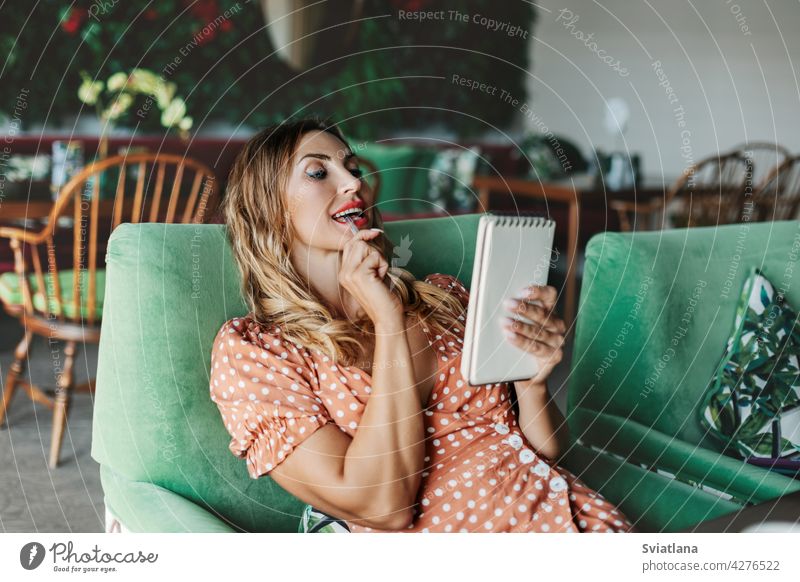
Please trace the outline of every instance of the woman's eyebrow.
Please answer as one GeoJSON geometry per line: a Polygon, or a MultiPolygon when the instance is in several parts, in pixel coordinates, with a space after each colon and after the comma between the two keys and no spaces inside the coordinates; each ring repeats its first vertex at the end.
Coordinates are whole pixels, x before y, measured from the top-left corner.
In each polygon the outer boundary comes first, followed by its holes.
{"type": "MultiPolygon", "coordinates": [[[[301,158],[297,163],[298,164],[307,157],[310,157],[325,160],[332,160],[331,156],[321,153],[308,153],[301,158]]],[[[349,152],[343,157],[343,161],[345,162],[356,156],[353,152],[349,152]]]]}

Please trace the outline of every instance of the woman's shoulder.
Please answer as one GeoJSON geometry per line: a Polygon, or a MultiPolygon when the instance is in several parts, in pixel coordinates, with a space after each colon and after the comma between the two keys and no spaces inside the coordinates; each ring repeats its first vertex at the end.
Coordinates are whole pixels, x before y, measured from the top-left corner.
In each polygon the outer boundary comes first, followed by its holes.
{"type": "Polygon", "coordinates": [[[271,325],[260,322],[251,313],[229,319],[222,324],[216,336],[216,342],[220,348],[226,343],[231,347],[255,347],[272,352],[283,353],[284,349],[296,353],[300,346],[290,341],[282,336],[280,325],[276,324],[271,325]]]}
{"type": "Polygon", "coordinates": [[[446,291],[460,301],[464,308],[467,308],[469,300],[469,293],[462,281],[452,275],[441,273],[433,273],[425,277],[424,281],[434,285],[446,291]]]}
{"type": "Polygon", "coordinates": [[[427,275],[424,279],[425,282],[433,284],[444,289],[453,289],[460,292],[468,292],[461,280],[452,275],[437,272],[427,275]]]}
{"type": "Polygon", "coordinates": [[[272,334],[274,330],[271,328],[263,326],[254,318],[252,314],[234,317],[227,320],[220,326],[217,335],[218,337],[229,336],[237,336],[244,337],[256,333],[261,333],[262,335],[266,333],[272,334]]]}
{"type": "Polygon", "coordinates": [[[268,372],[266,379],[273,382],[279,374],[294,381],[301,380],[307,384],[313,381],[317,359],[310,351],[282,336],[280,325],[268,325],[260,323],[250,315],[230,319],[222,324],[213,344],[211,362],[213,369],[220,369],[222,374],[226,370],[237,372],[248,378],[252,378],[252,372],[264,367],[268,372]]]}

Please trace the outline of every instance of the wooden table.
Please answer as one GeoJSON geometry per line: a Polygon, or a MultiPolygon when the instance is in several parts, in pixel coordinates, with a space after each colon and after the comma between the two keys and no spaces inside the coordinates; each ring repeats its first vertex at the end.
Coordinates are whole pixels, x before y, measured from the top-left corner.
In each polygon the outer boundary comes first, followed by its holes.
{"type": "Polygon", "coordinates": [[[0,202],[0,222],[6,222],[11,220],[26,219],[40,219],[46,217],[52,209],[54,204],[53,200],[33,200],[29,201],[21,200],[7,200],[0,202]]]}
{"type": "Polygon", "coordinates": [[[589,209],[594,210],[601,209],[605,212],[611,200],[638,201],[647,201],[659,196],[663,196],[665,180],[651,178],[635,189],[620,191],[605,191],[596,187],[594,177],[582,175],[560,181],[546,183],[520,178],[505,178],[497,176],[477,175],[473,181],[473,187],[478,193],[479,206],[478,212],[490,211],[490,194],[504,194],[511,197],[532,198],[545,202],[567,206],[567,271],[565,285],[565,298],[564,319],[569,327],[574,322],[577,308],[577,257],[580,235],[585,234],[587,239],[593,232],[601,232],[607,228],[607,222],[600,223],[601,228],[590,228],[586,233],[580,222],[581,212],[589,209]]]}
{"type": "MultiPolygon", "coordinates": [[[[46,201],[37,200],[29,202],[21,201],[4,201],[0,206],[0,224],[6,223],[10,220],[15,219],[20,219],[41,220],[48,217],[54,206],[54,201],[46,201]]],[[[114,209],[114,199],[107,199],[105,200],[100,200],[98,206],[100,216],[105,217],[111,217],[114,209]]],[[[71,218],[72,201],[69,201],[66,212],[62,212],[62,217],[71,218]]],[[[125,200],[124,208],[129,214],[133,205],[133,200],[125,200]]]]}

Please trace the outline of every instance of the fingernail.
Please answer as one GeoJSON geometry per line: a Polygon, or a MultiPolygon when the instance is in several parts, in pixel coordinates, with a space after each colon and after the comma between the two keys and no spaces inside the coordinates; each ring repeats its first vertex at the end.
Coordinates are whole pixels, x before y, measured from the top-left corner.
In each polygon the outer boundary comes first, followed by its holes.
{"type": "Polygon", "coordinates": [[[369,230],[383,233],[385,232],[381,229],[377,228],[371,228],[369,230]]]}
{"type": "Polygon", "coordinates": [[[507,337],[511,338],[515,337],[516,334],[513,332],[507,329],[503,329],[503,334],[507,337]]]}
{"type": "Polygon", "coordinates": [[[514,299],[505,299],[503,303],[503,306],[507,308],[512,310],[516,308],[517,306],[517,301],[514,299]]]}

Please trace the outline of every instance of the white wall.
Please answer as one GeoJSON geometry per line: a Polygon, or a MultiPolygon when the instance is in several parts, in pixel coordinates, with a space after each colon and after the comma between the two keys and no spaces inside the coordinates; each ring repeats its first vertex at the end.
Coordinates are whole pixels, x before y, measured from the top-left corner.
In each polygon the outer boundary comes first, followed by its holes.
{"type": "MultiPolygon", "coordinates": [[[[796,0],[757,1],[753,0],[601,0],[537,0],[539,18],[530,42],[532,68],[528,84],[531,106],[548,128],[571,139],[588,155],[592,144],[607,150],[617,145],[604,126],[605,101],[612,97],[624,97],[632,113],[625,139],[628,150],[642,153],[645,176],[664,176],[668,181],[678,175],[690,159],[695,161],[748,139],[776,141],[800,154],[800,3],[796,0]],[[671,105],[652,64],[659,61],[678,102],[671,105]],[[591,49],[602,50],[629,73],[625,77],[604,62],[591,49]],[[685,111],[685,127],[680,129],[673,109],[681,104],[685,111]],[[587,47],[584,41],[575,37],[580,30],[585,36],[593,33],[597,47],[587,47]],[[565,27],[566,7],[578,18],[569,29],[565,27]],[[681,153],[683,130],[689,146],[681,153]]],[[[530,128],[533,124],[524,116],[521,121],[530,128]]]]}

